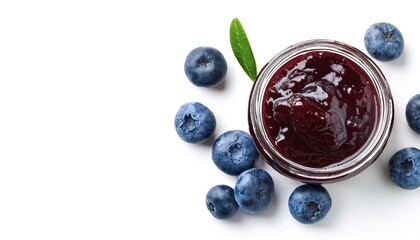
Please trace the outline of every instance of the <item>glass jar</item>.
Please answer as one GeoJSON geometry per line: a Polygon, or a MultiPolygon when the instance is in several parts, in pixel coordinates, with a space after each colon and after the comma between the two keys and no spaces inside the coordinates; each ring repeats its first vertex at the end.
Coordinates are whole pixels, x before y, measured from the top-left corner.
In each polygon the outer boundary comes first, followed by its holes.
{"type": "Polygon", "coordinates": [[[366,54],[351,46],[334,40],[315,39],[293,45],[279,53],[261,69],[251,92],[249,103],[249,122],[250,132],[258,149],[266,162],[281,174],[301,182],[321,184],[344,180],[359,173],[376,160],[383,150],[391,133],[394,115],[392,95],[385,77],[376,64],[366,54]]]}

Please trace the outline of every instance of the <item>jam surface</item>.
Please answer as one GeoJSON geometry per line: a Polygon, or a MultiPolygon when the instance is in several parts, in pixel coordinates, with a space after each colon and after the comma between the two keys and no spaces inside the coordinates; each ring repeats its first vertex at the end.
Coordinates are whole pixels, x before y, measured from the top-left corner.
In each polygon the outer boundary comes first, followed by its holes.
{"type": "Polygon", "coordinates": [[[372,130],[375,120],[375,99],[376,93],[368,75],[360,67],[347,57],[331,52],[319,52],[315,51],[298,56],[290,60],[278,70],[268,84],[264,97],[263,116],[265,129],[272,143],[281,154],[295,162],[304,166],[317,168],[330,166],[341,162],[347,157],[356,153],[366,142],[372,130]]]}

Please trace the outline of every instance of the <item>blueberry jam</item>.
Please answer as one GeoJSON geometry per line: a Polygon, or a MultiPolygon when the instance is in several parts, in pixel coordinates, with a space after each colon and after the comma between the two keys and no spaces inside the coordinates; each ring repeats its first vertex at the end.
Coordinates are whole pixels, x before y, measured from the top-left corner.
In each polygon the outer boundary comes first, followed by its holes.
{"type": "Polygon", "coordinates": [[[274,74],[267,86],[263,99],[262,111],[265,130],[270,140],[274,146],[281,154],[299,164],[307,167],[320,168],[340,163],[347,157],[356,153],[367,141],[372,131],[376,116],[375,100],[377,94],[368,74],[352,60],[343,55],[325,51],[311,51],[294,57],[280,67],[274,74]]]}

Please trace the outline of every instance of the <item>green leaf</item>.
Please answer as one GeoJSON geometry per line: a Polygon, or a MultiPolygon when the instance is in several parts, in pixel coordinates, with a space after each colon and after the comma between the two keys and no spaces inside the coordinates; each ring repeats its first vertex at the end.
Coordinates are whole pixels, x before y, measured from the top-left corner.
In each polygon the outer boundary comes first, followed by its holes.
{"type": "Polygon", "coordinates": [[[236,58],[239,63],[248,76],[255,82],[257,75],[257,71],[256,62],[251,47],[244,29],[241,23],[238,18],[234,18],[231,23],[230,30],[230,39],[231,47],[236,58]]]}

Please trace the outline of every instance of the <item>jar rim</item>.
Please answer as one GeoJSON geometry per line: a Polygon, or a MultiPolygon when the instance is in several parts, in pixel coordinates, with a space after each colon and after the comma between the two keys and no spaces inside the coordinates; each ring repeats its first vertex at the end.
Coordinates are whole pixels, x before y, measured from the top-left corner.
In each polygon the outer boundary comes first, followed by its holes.
{"type": "Polygon", "coordinates": [[[392,96],[390,88],[384,75],[377,65],[365,54],[356,48],[342,42],[326,39],[312,39],[292,45],[275,55],[264,67],[260,72],[256,80],[252,89],[249,101],[249,122],[250,132],[264,160],[276,170],[284,175],[304,182],[317,183],[324,183],[333,182],[345,179],[355,175],[360,172],[377,159],[384,148],[392,130],[394,110],[392,96]],[[305,166],[295,162],[278,152],[265,131],[262,110],[264,98],[264,93],[270,81],[282,65],[300,55],[314,51],[332,52],[343,56],[351,60],[366,72],[373,84],[377,97],[375,104],[378,110],[376,114],[375,123],[367,142],[363,147],[342,161],[325,167],[319,168],[305,166]],[[269,159],[276,159],[275,163],[269,159]]]}

